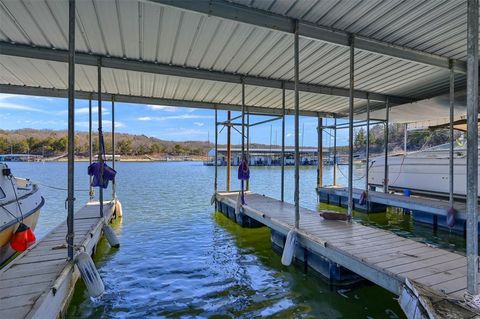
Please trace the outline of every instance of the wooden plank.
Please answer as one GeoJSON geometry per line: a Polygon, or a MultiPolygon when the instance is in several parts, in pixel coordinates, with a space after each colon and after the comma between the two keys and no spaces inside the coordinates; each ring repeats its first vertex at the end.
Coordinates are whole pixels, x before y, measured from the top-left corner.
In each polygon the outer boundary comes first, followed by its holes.
{"type": "Polygon", "coordinates": [[[409,278],[413,280],[418,280],[423,277],[437,274],[442,273],[448,273],[456,269],[460,268],[464,268],[466,274],[466,260],[462,259],[457,259],[442,263],[425,268],[401,273],[401,275],[409,278]]]}
{"type": "Polygon", "coordinates": [[[417,257],[418,258],[424,255],[421,254],[432,252],[430,251],[438,251],[427,246],[422,246],[424,247],[420,247],[413,249],[407,249],[409,250],[401,249],[403,250],[396,249],[392,252],[383,252],[380,256],[370,257],[365,259],[370,263],[375,264],[379,262],[385,262],[390,260],[394,260],[405,256],[417,257]]]}
{"type": "Polygon", "coordinates": [[[440,250],[431,249],[420,255],[410,255],[404,256],[391,260],[386,261],[382,261],[375,263],[375,265],[382,268],[386,268],[394,266],[398,266],[406,264],[409,264],[413,262],[421,261],[449,254],[449,252],[440,250]]]}
{"type": "Polygon", "coordinates": [[[37,275],[29,276],[25,276],[17,278],[10,279],[6,279],[0,278],[0,289],[19,286],[34,284],[39,283],[46,283],[53,282],[53,281],[56,277],[56,273],[52,273],[50,274],[37,275]]]}
{"type": "MultiPolygon", "coordinates": [[[[2,299],[0,303],[0,310],[4,310],[25,306],[31,306],[35,301],[38,297],[38,293],[31,293],[27,295],[23,295],[22,298],[14,297],[10,297],[2,299]]],[[[20,318],[15,313],[15,316],[8,318],[20,318]]]]}
{"type": "Polygon", "coordinates": [[[6,309],[0,309],[0,318],[6,318],[4,319],[11,318],[24,318],[28,312],[29,311],[29,307],[27,307],[24,305],[20,306],[6,309]]]}
{"type": "Polygon", "coordinates": [[[408,264],[388,267],[384,268],[391,272],[399,274],[405,272],[432,266],[441,263],[464,258],[464,257],[452,253],[432,258],[426,260],[416,261],[408,264]]]}
{"type": "Polygon", "coordinates": [[[29,295],[32,293],[38,293],[44,291],[49,285],[49,284],[45,282],[40,282],[42,283],[33,283],[33,284],[17,286],[11,287],[7,289],[1,289],[0,292],[0,305],[3,305],[6,298],[23,296],[24,295],[29,295]]]}
{"type": "Polygon", "coordinates": [[[438,273],[433,275],[425,276],[418,279],[416,281],[430,287],[452,280],[464,277],[466,277],[466,269],[465,267],[461,267],[459,268],[453,269],[447,272],[438,273]]]}

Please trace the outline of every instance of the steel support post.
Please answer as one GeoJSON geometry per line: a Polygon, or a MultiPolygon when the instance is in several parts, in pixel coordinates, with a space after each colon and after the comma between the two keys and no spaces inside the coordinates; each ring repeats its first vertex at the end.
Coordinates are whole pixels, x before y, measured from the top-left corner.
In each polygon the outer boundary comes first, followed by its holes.
{"type": "Polygon", "coordinates": [[[317,188],[322,187],[323,185],[323,119],[320,117],[318,117],[317,132],[317,162],[318,160],[317,167],[317,188]]]}
{"type": "Polygon", "coordinates": [[[479,54],[478,50],[479,18],[479,0],[468,0],[467,7],[467,173],[467,228],[466,233],[467,247],[467,290],[469,294],[474,295],[478,294],[478,247],[478,110],[479,78],[478,65],[479,54]]]}
{"type": "MultiPolygon", "coordinates": [[[[250,155],[249,151],[250,147],[250,115],[251,114],[247,113],[247,122],[246,126],[247,130],[246,137],[246,155],[248,164],[250,165],[250,155]]],[[[249,179],[247,180],[246,181],[246,189],[248,192],[249,188],[249,183],[250,179],[249,179]]]]}
{"type": "Polygon", "coordinates": [[[285,187],[285,108],[286,104],[285,87],[284,83],[282,83],[282,135],[281,156],[281,201],[283,202],[285,198],[284,199],[285,187]]]}
{"type": "MultiPolygon", "coordinates": [[[[241,120],[241,160],[243,161],[245,158],[245,84],[242,78],[242,99],[241,120]]],[[[244,181],[242,178],[241,182],[242,202],[243,205],[244,195],[244,181]]]]}
{"type": "Polygon", "coordinates": [[[214,161],[215,159],[215,164],[214,179],[214,192],[217,193],[218,187],[218,111],[216,107],[215,110],[215,154],[214,161]]]}
{"type": "Polygon", "coordinates": [[[389,131],[389,101],[387,97],[386,106],[386,120],[385,124],[384,153],[384,184],[384,193],[388,193],[388,188],[389,182],[388,178],[389,174],[388,165],[388,151],[389,131]]]}
{"type": "Polygon", "coordinates": [[[67,251],[69,260],[72,260],[74,256],[73,246],[74,242],[74,185],[74,157],[75,147],[74,143],[75,133],[74,129],[75,119],[75,9],[75,0],[69,0],[69,27],[68,46],[69,50],[68,57],[68,159],[67,172],[68,176],[67,185],[67,236],[66,238],[68,247],[67,251]]]}
{"type": "Polygon", "coordinates": [[[366,141],[366,161],[365,182],[365,191],[368,191],[369,187],[369,174],[370,164],[369,160],[370,156],[370,100],[367,94],[367,104],[366,108],[367,118],[366,141]]]}
{"type": "Polygon", "coordinates": [[[294,97],[295,117],[294,121],[295,133],[295,170],[294,193],[295,215],[295,228],[299,229],[300,215],[299,213],[300,209],[299,186],[300,188],[299,181],[300,178],[299,173],[300,156],[299,147],[299,87],[298,89],[299,81],[299,39],[298,20],[295,21],[294,44],[294,97]]]}
{"type": "Polygon", "coordinates": [[[227,114],[227,157],[226,166],[227,164],[226,171],[226,175],[227,173],[226,180],[226,189],[228,193],[230,190],[231,160],[231,111],[228,111],[227,114]]]}
{"type": "MultiPolygon", "coordinates": [[[[111,126],[112,134],[111,138],[112,150],[112,168],[115,169],[115,118],[115,100],[114,95],[112,95],[111,100],[111,113],[112,111],[111,118],[111,126]]],[[[112,184],[112,199],[116,199],[116,181],[117,180],[113,179],[112,184]]]]}
{"type": "Polygon", "coordinates": [[[450,139],[449,152],[449,201],[450,207],[454,208],[454,131],[453,127],[454,117],[454,103],[455,99],[454,95],[455,91],[454,84],[455,78],[453,66],[451,60],[450,77],[450,89],[449,93],[450,111],[449,135],[450,139]]]}
{"type": "MultiPolygon", "coordinates": [[[[100,177],[99,179],[100,185],[103,185],[103,163],[104,165],[103,151],[102,153],[104,147],[103,143],[102,120],[102,96],[101,73],[101,60],[99,57],[97,68],[97,72],[98,80],[97,78],[98,90],[98,161],[101,167],[100,172],[100,177]]],[[[103,187],[99,186],[99,213],[100,217],[104,217],[103,206],[103,187]]]]}
{"type": "Polygon", "coordinates": [[[337,185],[337,120],[335,117],[334,122],[334,130],[333,135],[334,142],[333,151],[334,155],[333,162],[333,184],[334,186],[337,185]]]}
{"type": "MultiPolygon", "coordinates": [[[[93,153],[92,146],[92,98],[92,94],[90,94],[89,101],[89,132],[88,136],[89,142],[89,165],[93,164],[92,163],[92,151],[93,153]]],[[[92,185],[93,180],[93,176],[89,176],[89,197],[91,201],[94,197],[94,189],[92,185]]]]}
{"type": "Polygon", "coordinates": [[[349,151],[348,180],[348,215],[350,219],[353,214],[353,147],[354,143],[353,138],[353,128],[354,100],[354,39],[353,34],[350,38],[350,56],[349,85],[350,90],[349,103],[349,151]]]}

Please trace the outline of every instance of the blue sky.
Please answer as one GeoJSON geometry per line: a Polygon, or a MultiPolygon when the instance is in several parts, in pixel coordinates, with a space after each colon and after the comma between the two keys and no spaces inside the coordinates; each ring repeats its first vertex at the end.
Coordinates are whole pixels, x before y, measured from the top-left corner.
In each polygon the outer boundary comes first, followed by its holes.
{"type": "MultiPolygon", "coordinates": [[[[158,105],[147,105],[116,102],[115,107],[116,132],[141,134],[166,140],[184,141],[189,140],[205,141],[209,138],[214,142],[214,111],[184,107],[177,107],[158,105]]],[[[36,97],[19,95],[0,94],[0,128],[8,130],[23,128],[48,129],[62,130],[67,128],[67,100],[63,98],[36,97]]],[[[251,137],[251,142],[267,144],[281,144],[281,120],[252,127],[250,131],[251,137]]],[[[300,142],[305,146],[315,146],[317,142],[317,136],[316,131],[317,119],[308,117],[300,117],[300,142]]],[[[88,131],[88,100],[76,100],[76,127],[76,131],[88,131]]],[[[111,102],[102,102],[104,131],[111,131],[111,102]]],[[[286,116],[286,145],[294,145],[294,131],[293,116],[286,116]]],[[[341,130],[338,135],[338,145],[346,144],[346,130],[341,130]]],[[[232,130],[232,143],[241,143],[241,135],[232,130]]],[[[97,103],[93,100],[92,105],[94,112],[94,130],[97,126],[97,103]]],[[[249,122],[253,123],[267,119],[266,117],[252,116],[249,122]]],[[[226,120],[228,112],[218,111],[219,121],[226,120]]],[[[219,136],[219,143],[224,144],[226,140],[226,129],[219,136]]],[[[325,133],[324,145],[328,146],[333,143],[325,133]]],[[[232,117],[239,115],[239,112],[232,112],[232,117]]]]}

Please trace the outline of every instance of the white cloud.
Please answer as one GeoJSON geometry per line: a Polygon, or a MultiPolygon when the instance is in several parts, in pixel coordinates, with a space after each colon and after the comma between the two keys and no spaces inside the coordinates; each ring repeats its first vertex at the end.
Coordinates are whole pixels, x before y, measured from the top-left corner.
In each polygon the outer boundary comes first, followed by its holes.
{"type": "Polygon", "coordinates": [[[201,127],[205,125],[203,122],[194,122],[193,124],[197,126],[201,127]]]}
{"type": "Polygon", "coordinates": [[[14,103],[10,103],[2,100],[4,98],[0,99],[0,109],[5,110],[10,110],[27,111],[34,112],[51,114],[51,113],[41,109],[25,105],[18,104],[14,103]]]}
{"type": "Polygon", "coordinates": [[[175,115],[167,116],[154,116],[152,117],[148,116],[142,117],[138,117],[137,120],[142,121],[159,121],[178,120],[199,119],[210,119],[214,117],[210,115],[202,115],[190,114],[186,113],[188,114],[175,115]]]}
{"type": "Polygon", "coordinates": [[[168,112],[175,112],[179,110],[179,107],[170,106],[162,105],[148,105],[146,106],[152,110],[160,110],[168,112]]]}

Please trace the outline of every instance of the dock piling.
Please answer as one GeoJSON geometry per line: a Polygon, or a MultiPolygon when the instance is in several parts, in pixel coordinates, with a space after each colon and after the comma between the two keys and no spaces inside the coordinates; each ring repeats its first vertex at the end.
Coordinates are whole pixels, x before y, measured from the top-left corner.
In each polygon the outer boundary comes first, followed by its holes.
{"type": "MultiPolygon", "coordinates": [[[[111,97],[111,113],[112,111],[111,118],[111,122],[112,120],[111,126],[112,134],[111,138],[112,148],[112,167],[115,171],[115,97],[113,94],[111,97]]],[[[112,199],[116,199],[116,181],[114,178],[112,181],[112,199]]]]}
{"type": "MultiPolygon", "coordinates": [[[[100,165],[99,185],[103,185],[103,160],[104,162],[102,151],[104,147],[103,143],[104,144],[102,128],[102,96],[101,73],[101,58],[98,58],[97,63],[97,74],[98,96],[98,142],[99,140],[98,147],[98,161],[100,165]]],[[[99,216],[102,217],[104,216],[103,207],[103,187],[99,186],[99,203],[100,201],[99,210],[99,216]]]]}
{"type": "Polygon", "coordinates": [[[366,160],[365,181],[365,192],[368,192],[369,188],[369,174],[370,164],[369,160],[370,154],[370,101],[368,93],[367,92],[367,97],[366,114],[367,118],[366,141],[366,160]]]}
{"type": "Polygon", "coordinates": [[[478,205],[478,117],[478,96],[479,92],[478,85],[478,78],[479,74],[478,69],[478,39],[479,27],[478,23],[479,17],[479,0],[468,0],[467,7],[467,177],[467,248],[467,290],[470,295],[475,295],[479,294],[477,285],[478,269],[478,205]]]}
{"type": "Polygon", "coordinates": [[[317,119],[318,122],[317,127],[317,187],[322,187],[323,185],[323,120],[320,116],[317,119]]]}
{"type": "Polygon", "coordinates": [[[388,193],[388,189],[389,183],[388,179],[389,175],[388,164],[388,150],[389,130],[389,100],[387,96],[386,103],[386,107],[385,109],[386,113],[385,130],[384,135],[385,133],[384,144],[384,182],[383,180],[384,188],[384,193],[388,193]]]}
{"type": "MultiPolygon", "coordinates": [[[[89,131],[88,135],[89,145],[89,165],[93,164],[92,163],[92,94],[90,94],[89,99],[89,131]]],[[[94,197],[94,189],[92,184],[93,180],[93,176],[91,174],[89,177],[89,198],[91,201],[94,197]]]]}
{"type": "Polygon", "coordinates": [[[214,167],[215,165],[214,178],[214,191],[216,195],[218,188],[218,111],[216,106],[214,111],[215,115],[214,114],[215,120],[215,147],[215,159],[214,157],[215,162],[214,167]]]}
{"type": "Polygon", "coordinates": [[[454,206],[454,130],[453,126],[454,118],[454,104],[455,96],[454,98],[455,88],[455,75],[453,67],[453,63],[451,59],[450,61],[449,96],[450,107],[449,118],[449,137],[450,141],[449,146],[449,200],[451,208],[455,207],[454,206]]]}
{"type": "Polygon", "coordinates": [[[354,96],[354,65],[355,61],[354,56],[354,37],[355,36],[351,35],[349,40],[350,44],[350,54],[349,61],[350,59],[349,82],[349,147],[348,182],[348,211],[347,213],[350,219],[353,214],[353,144],[354,146],[353,140],[354,136],[353,132],[354,96]]]}
{"type": "Polygon", "coordinates": [[[228,193],[230,191],[231,165],[231,111],[227,111],[227,146],[226,173],[227,174],[226,179],[226,189],[228,193]]]}
{"type": "Polygon", "coordinates": [[[74,256],[73,246],[74,244],[74,199],[74,157],[75,147],[74,143],[75,139],[75,132],[74,128],[75,116],[75,9],[75,0],[69,0],[69,29],[68,46],[69,50],[68,57],[68,162],[67,166],[68,176],[67,187],[68,191],[67,200],[67,231],[68,259],[72,260],[74,256]]]}
{"type": "Polygon", "coordinates": [[[282,135],[281,156],[281,199],[282,203],[284,201],[285,183],[285,103],[285,84],[286,83],[282,82],[282,135]]]}
{"type": "Polygon", "coordinates": [[[299,21],[295,20],[294,47],[294,93],[295,115],[294,123],[295,129],[295,171],[294,192],[295,214],[295,228],[298,229],[299,227],[300,210],[299,189],[299,166],[300,162],[299,145],[299,82],[299,37],[298,22],[299,21]]]}
{"type": "Polygon", "coordinates": [[[333,140],[333,174],[332,183],[334,186],[337,185],[337,119],[335,116],[334,121],[333,140]]]}

